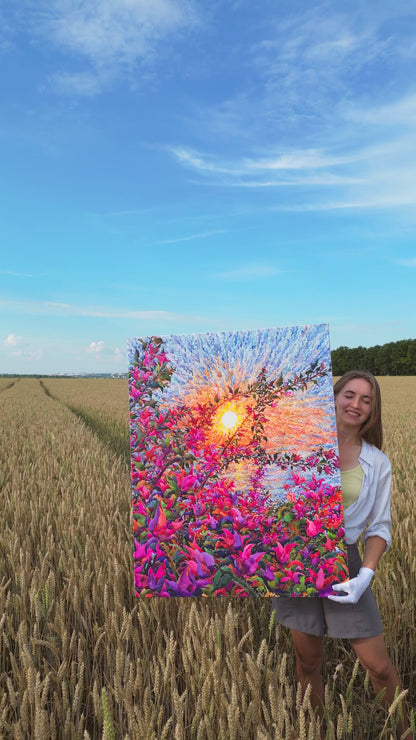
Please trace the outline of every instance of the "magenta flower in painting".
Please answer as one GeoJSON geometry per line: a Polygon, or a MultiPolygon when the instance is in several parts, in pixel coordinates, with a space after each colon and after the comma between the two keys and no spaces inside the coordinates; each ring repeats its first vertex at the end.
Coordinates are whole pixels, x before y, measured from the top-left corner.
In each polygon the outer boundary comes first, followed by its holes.
{"type": "Polygon", "coordinates": [[[322,522],[319,520],[312,520],[306,519],[306,530],[308,537],[313,537],[315,536],[322,531],[322,522]]]}

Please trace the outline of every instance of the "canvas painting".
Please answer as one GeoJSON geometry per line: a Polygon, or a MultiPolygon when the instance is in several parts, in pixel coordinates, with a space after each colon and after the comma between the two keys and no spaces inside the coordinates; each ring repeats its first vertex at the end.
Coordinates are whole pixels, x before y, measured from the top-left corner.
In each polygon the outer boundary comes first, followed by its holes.
{"type": "Polygon", "coordinates": [[[129,340],[129,379],[131,434],[131,459],[135,589],[138,597],[290,596],[304,597],[329,595],[332,585],[347,578],[341,492],[327,324],[254,330],[136,338],[129,340]]]}

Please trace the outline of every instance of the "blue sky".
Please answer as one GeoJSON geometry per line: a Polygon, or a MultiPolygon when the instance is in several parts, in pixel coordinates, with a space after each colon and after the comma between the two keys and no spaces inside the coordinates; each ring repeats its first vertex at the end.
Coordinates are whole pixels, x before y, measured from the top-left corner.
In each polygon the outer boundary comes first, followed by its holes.
{"type": "Polygon", "coordinates": [[[332,347],[376,344],[416,336],[415,284],[416,280],[416,7],[414,2],[305,1],[184,0],[4,0],[0,10],[1,95],[0,100],[0,372],[102,372],[127,370],[126,337],[329,322],[332,347]]]}

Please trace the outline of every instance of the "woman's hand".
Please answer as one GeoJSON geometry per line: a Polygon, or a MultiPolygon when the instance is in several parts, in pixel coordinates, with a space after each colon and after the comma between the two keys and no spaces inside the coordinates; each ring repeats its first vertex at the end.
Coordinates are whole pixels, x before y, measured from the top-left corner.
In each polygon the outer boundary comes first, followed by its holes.
{"type": "Polygon", "coordinates": [[[329,595],[328,598],[339,603],[357,603],[370,583],[374,575],[374,571],[370,568],[366,567],[361,567],[357,576],[354,578],[333,586],[333,591],[341,591],[346,592],[346,595],[338,596],[329,595]]]}

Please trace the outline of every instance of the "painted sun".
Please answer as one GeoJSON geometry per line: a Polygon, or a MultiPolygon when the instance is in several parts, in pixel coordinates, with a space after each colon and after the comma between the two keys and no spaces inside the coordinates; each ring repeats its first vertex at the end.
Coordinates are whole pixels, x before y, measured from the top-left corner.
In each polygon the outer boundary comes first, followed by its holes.
{"type": "Polygon", "coordinates": [[[238,421],[238,416],[234,411],[230,410],[225,412],[222,416],[220,421],[223,426],[226,430],[230,430],[234,429],[237,425],[238,421]]]}

